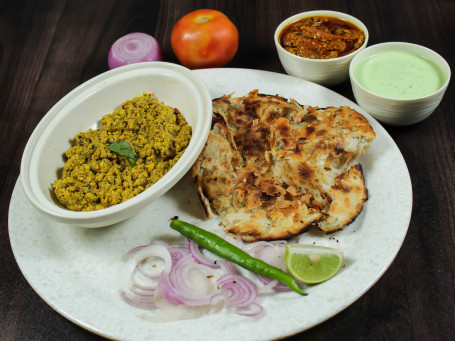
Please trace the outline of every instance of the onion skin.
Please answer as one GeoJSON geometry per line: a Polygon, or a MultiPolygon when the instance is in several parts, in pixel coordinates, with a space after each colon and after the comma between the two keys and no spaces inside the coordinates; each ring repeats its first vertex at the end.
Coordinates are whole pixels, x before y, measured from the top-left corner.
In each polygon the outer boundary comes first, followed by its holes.
{"type": "Polygon", "coordinates": [[[135,63],[153,61],[163,61],[163,52],[157,40],[153,37],[145,33],[135,32],[126,35],[118,39],[111,47],[108,56],[108,64],[110,69],[112,69],[126,65],[135,63]]]}

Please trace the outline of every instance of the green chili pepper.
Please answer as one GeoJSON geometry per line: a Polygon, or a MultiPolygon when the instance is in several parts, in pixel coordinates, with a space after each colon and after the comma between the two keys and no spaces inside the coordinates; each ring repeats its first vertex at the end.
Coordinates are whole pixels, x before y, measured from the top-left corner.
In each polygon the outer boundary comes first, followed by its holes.
{"type": "Polygon", "coordinates": [[[212,233],[191,224],[175,219],[170,224],[171,228],[179,232],[184,236],[191,239],[204,248],[219,256],[232,262],[250,271],[279,281],[287,285],[296,292],[302,295],[307,295],[297,284],[293,277],[279,269],[270,265],[263,261],[253,257],[244,251],[231,244],[220,237],[212,233]]]}

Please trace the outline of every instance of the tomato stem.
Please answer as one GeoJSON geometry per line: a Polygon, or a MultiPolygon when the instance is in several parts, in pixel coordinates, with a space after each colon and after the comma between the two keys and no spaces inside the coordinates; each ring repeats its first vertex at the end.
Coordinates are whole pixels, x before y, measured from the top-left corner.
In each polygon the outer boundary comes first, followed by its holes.
{"type": "Polygon", "coordinates": [[[195,21],[197,22],[195,23],[203,23],[207,22],[211,20],[211,18],[207,16],[198,16],[195,21]]]}

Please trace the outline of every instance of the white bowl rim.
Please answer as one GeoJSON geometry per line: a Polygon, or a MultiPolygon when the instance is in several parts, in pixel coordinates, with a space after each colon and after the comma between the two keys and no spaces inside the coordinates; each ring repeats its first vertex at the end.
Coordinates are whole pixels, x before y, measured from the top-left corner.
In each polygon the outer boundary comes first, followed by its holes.
{"type": "MultiPolygon", "coordinates": [[[[385,42],[371,45],[358,53],[353,59],[350,64],[349,69],[349,74],[351,81],[358,87],[367,93],[378,98],[390,101],[403,102],[413,102],[427,99],[432,97],[437,96],[444,92],[447,88],[450,81],[451,75],[451,70],[449,65],[447,61],[440,54],[433,50],[422,45],[412,43],[404,42],[395,41],[391,42],[385,42]],[[362,86],[357,80],[354,76],[354,65],[357,60],[361,58],[364,54],[368,53],[372,50],[376,49],[383,50],[380,48],[385,48],[386,51],[388,47],[402,47],[405,46],[410,46],[421,50],[426,51],[432,54],[437,58],[447,67],[448,73],[447,78],[444,84],[437,90],[427,95],[421,97],[409,98],[398,98],[383,96],[369,90],[362,86]]],[[[425,57],[423,58],[430,59],[425,57]]]]}
{"type": "Polygon", "coordinates": [[[369,33],[367,28],[365,24],[361,21],[355,17],[349,14],[337,11],[327,10],[313,10],[299,13],[287,18],[280,23],[277,27],[274,34],[274,39],[276,47],[283,53],[294,58],[299,60],[303,60],[312,63],[329,63],[337,61],[342,61],[351,58],[367,46],[369,38],[369,33]],[[323,15],[337,17],[342,20],[349,21],[353,24],[357,26],[364,31],[365,35],[365,40],[363,44],[356,50],[346,55],[339,57],[327,59],[314,59],[302,57],[296,55],[284,49],[279,42],[278,38],[280,33],[285,26],[291,23],[299,20],[306,17],[316,15],[322,16],[323,15]]]}
{"type": "MultiPolygon", "coordinates": [[[[155,193],[147,190],[152,189],[153,186],[132,198],[126,201],[110,207],[99,210],[83,212],[81,211],[72,211],[57,205],[44,205],[36,198],[28,180],[28,176],[31,154],[37,141],[49,122],[57,116],[63,107],[79,94],[112,76],[121,75],[130,71],[134,71],[144,69],[158,69],[175,71],[183,75],[195,85],[201,97],[201,103],[205,103],[210,104],[209,108],[204,108],[204,110],[212,112],[211,107],[212,100],[207,87],[198,75],[185,67],[177,64],[166,62],[141,62],[120,67],[107,71],[90,79],[78,86],[63,97],[45,114],[32,133],[26,145],[21,159],[20,172],[20,178],[25,194],[31,202],[39,211],[57,219],[60,221],[64,220],[71,224],[87,224],[100,222],[112,214],[119,214],[122,212],[133,212],[133,206],[140,204],[142,200],[155,193]]],[[[201,134],[197,137],[206,140],[210,129],[211,120],[205,120],[201,134]]],[[[158,181],[153,185],[159,190],[163,191],[165,186],[163,183],[167,178],[168,172],[158,181]]],[[[185,154],[184,153],[174,166],[177,166],[185,154]]],[[[200,147],[201,151],[205,144],[204,142],[200,147]]],[[[180,177],[173,182],[179,181],[180,177]]]]}

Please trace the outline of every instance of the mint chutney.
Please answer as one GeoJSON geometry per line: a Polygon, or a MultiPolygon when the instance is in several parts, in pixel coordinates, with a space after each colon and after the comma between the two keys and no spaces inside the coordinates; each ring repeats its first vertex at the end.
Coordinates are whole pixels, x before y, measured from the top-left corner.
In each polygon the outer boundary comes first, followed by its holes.
{"type": "Polygon", "coordinates": [[[442,72],[438,66],[428,59],[416,54],[408,52],[395,50],[389,50],[376,53],[368,57],[358,65],[354,72],[354,77],[363,87],[372,92],[382,96],[398,99],[408,99],[424,97],[433,93],[443,86],[445,80],[442,72]]]}

